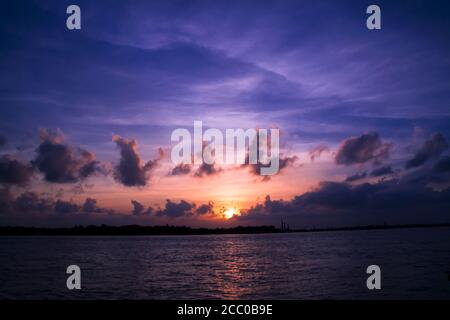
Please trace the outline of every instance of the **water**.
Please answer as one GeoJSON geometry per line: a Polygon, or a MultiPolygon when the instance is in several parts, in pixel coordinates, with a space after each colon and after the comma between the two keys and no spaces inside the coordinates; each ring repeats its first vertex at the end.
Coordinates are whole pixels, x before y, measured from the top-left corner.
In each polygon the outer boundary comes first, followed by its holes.
{"type": "Polygon", "coordinates": [[[284,234],[238,235],[112,237],[0,237],[0,298],[101,299],[343,299],[369,299],[400,298],[405,299],[450,298],[450,282],[446,273],[450,268],[450,228],[416,229],[284,234]],[[82,268],[82,291],[69,291],[66,287],[66,266],[76,264],[82,268]],[[366,267],[372,264],[380,265],[382,272],[382,289],[369,291],[366,287],[366,267]]]}

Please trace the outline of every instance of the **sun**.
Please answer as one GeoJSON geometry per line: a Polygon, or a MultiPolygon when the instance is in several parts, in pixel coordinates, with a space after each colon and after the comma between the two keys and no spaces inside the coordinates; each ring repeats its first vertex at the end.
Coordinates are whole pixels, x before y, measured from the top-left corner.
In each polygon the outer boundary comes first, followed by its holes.
{"type": "Polygon", "coordinates": [[[238,214],[238,210],[234,208],[229,208],[223,212],[224,217],[227,219],[231,219],[233,216],[238,214]]]}

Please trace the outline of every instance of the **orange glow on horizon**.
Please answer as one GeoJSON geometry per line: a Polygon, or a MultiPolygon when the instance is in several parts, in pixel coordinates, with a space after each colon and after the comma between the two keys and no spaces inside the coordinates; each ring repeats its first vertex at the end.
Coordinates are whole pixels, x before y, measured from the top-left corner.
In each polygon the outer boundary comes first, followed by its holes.
{"type": "Polygon", "coordinates": [[[227,220],[232,218],[233,216],[238,215],[239,215],[239,210],[238,210],[235,208],[229,208],[223,212],[223,215],[226,220],[227,218],[227,220]]]}

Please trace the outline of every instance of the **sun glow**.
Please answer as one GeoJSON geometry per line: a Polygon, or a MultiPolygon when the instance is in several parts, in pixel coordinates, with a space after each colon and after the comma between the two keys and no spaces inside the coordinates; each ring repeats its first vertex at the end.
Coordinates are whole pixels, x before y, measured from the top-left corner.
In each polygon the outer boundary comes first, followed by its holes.
{"type": "Polygon", "coordinates": [[[229,208],[223,212],[224,218],[229,219],[231,219],[233,216],[238,214],[238,210],[234,208],[229,208]]]}

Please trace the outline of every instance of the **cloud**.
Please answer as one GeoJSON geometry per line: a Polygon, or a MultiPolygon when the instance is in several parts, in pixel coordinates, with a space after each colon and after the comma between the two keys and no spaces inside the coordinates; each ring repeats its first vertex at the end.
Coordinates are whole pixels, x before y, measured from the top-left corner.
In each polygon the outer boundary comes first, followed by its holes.
{"type": "Polygon", "coordinates": [[[218,174],[222,172],[223,170],[214,163],[215,164],[208,164],[204,162],[203,162],[194,173],[195,178],[196,177],[200,177],[213,176],[218,174]]]}
{"type": "Polygon", "coordinates": [[[385,166],[375,169],[371,172],[371,176],[376,177],[377,177],[394,174],[394,172],[391,166],[385,166]]]}
{"type": "MultiPolygon", "coordinates": [[[[79,173],[81,179],[87,178],[88,177],[97,173],[99,173],[106,176],[107,175],[111,172],[110,168],[110,163],[104,162],[106,163],[101,163],[98,161],[89,161],[86,165],[82,166],[79,173]]],[[[85,157],[88,158],[92,156],[93,154],[86,153],[86,151],[85,150],[80,152],[85,153],[85,157]]],[[[95,155],[94,158],[95,160],[95,155]]]]}
{"type": "Polygon", "coordinates": [[[0,184],[7,185],[13,185],[24,186],[28,184],[33,175],[33,168],[29,164],[23,163],[15,159],[8,155],[0,156],[0,184]]]}
{"type": "Polygon", "coordinates": [[[97,200],[92,198],[86,198],[84,203],[81,208],[80,211],[84,213],[114,213],[114,210],[102,208],[97,206],[97,200]]]}
{"type": "Polygon", "coordinates": [[[173,202],[167,198],[165,206],[163,209],[159,209],[156,213],[157,216],[164,216],[174,218],[185,216],[189,216],[193,215],[193,211],[195,207],[195,204],[182,200],[179,203],[173,202]]]}
{"type": "Polygon", "coordinates": [[[115,180],[121,183],[125,186],[145,186],[148,181],[150,173],[153,171],[164,154],[161,148],[159,151],[159,159],[151,160],[144,164],[138,152],[137,140],[133,139],[128,140],[114,134],[112,139],[120,150],[120,163],[115,167],[114,176],[115,180]]]}
{"type": "Polygon", "coordinates": [[[390,150],[392,145],[387,143],[383,143],[377,132],[371,132],[369,133],[365,133],[357,137],[351,137],[343,141],[336,154],[335,160],[337,164],[347,165],[360,164],[366,163],[372,161],[375,163],[379,163],[383,160],[389,157],[390,150]]]}
{"type": "Polygon", "coordinates": [[[56,213],[72,213],[79,212],[81,209],[82,208],[78,205],[72,202],[66,201],[59,199],[58,199],[55,204],[54,209],[56,213]]]}
{"type": "MultiPolygon", "coordinates": [[[[260,174],[261,170],[261,168],[266,167],[266,165],[264,165],[259,162],[255,164],[250,164],[248,160],[248,155],[247,157],[245,163],[240,166],[242,168],[249,168],[249,172],[253,175],[255,176],[262,177],[263,182],[264,181],[268,181],[270,180],[270,176],[263,176],[260,174]]],[[[277,173],[278,174],[285,169],[293,165],[298,159],[298,157],[294,155],[295,156],[289,157],[285,157],[281,156],[279,159],[279,169],[277,173]]]]}
{"type": "Polygon", "coordinates": [[[0,147],[2,147],[6,145],[7,144],[7,140],[5,136],[0,135],[0,147]]]}
{"type": "Polygon", "coordinates": [[[49,182],[58,183],[74,183],[90,176],[96,172],[102,172],[102,169],[94,154],[88,151],[78,147],[73,147],[64,143],[64,137],[60,131],[52,132],[42,129],[40,132],[41,143],[36,150],[36,158],[32,161],[32,165],[37,168],[40,172],[44,174],[44,179],[49,182]]]}
{"type": "Polygon", "coordinates": [[[38,194],[34,192],[25,192],[18,196],[14,201],[12,205],[16,211],[21,212],[30,212],[47,213],[53,211],[53,201],[49,199],[44,199],[40,198],[38,194]]]}
{"type": "Polygon", "coordinates": [[[133,209],[132,214],[135,215],[140,215],[144,213],[145,211],[145,206],[143,205],[139,202],[135,200],[131,200],[132,206],[133,204],[133,209]]]}
{"type": "Polygon", "coordinates": [[[96,186],[93,184],[82,183],[80,182],[73,186],[70,190],[73,194],[82,194],[88,191],[86,190],[88,189],[92,189],[96,186]]]}
{"type": "Polygon", "coordinates": [[[195,203],[191,203],[185,200],[181,200],[177,203],[169,199],[167,199],[164,207],[162,208],[155,209],[151,207],[146,208],[143,204],[135,200],[131,200],[133,207],[132,215],[150,215],[154,214],[159,217],[177,218],[182,217],[188,217],[196,215],[201,215],[214,214],[214,203],[210,201],[197,207],[195,203]]]}
{"type": "Polygon", "coordinates": [[[310,158],[311,162],[314,162],[316,158],[318,158],[325,152],[329,152],[329,148],[325,145],[320,145],[316,147],[309,151],[310,158]]]}
{"type": "Polygon", "coordinates": [[[284,169],[295,163],[298,159],[298,157],[297,156],[293,156],[291,157],[280,157],[279,162],[279,172],[284,169]]]}
{"type": "Polygon", "coordinates": [[[361,207],[367,200],[370,193],[381,188],[379,185],[364,184],[355,186],[352,186],[345,183],[337,182],[329,182],[325,181],[320,183],[319,187],[315,190],[296,197],[293,202],[295,206],[310,207],[314,207],[321,206],[336,209],[343,209],[361,207]]]}
{"type": "Polygon", "coordinates": [[[92,213],[97,213],[114,214],[115,210],[103,208],[97,206],[97,200],[92,198],[86,198],[82,206],[71,201],[67,201],[62,199],[54,200],[48,197],[42,197],[35,192],[28,191],[21,194],[14,198],[7,188],[0,189],[0,208],[15,214],[38,214],[47,216],[54,214],[92,213]]]}
{"type": "Polygon", "coordinates": [[[184,164],[182,163],[176,166],[169,172],[169,176],[173,176],[186,175],[190,173],[192,169],[192,165],[188,164],[184,164]]]}
{"type": "Polygon", "coordinates": [[[338,225],[392,223],[405,223],[444,222],[448,220],[450,209],[450,177],[439,175],[439,183],[446,183],[446,187],[439,189],[433,189],[427,186],[431,183],[436,183],[436,175],[431,174],[433,170],[424,171],[419,175],[415,172],[396,179],[380,180],[375,183],[367,183],[352,185],[346,182],[333,182],[325,181],[320,183],[318,187],[310,191],[287,200],[273,200],[268,196],[264,202],[254,206],[248,210],[241,210],[241,216],[235,219],[250,222],[261,222],[277,223],[280,217],[285,217],[297,223],[310,226],[317,224],[338,225]]]}
{"type": "Polygon", "coordinates": [[[433,188],[437,188],[441,190],[450,187],[450,172],[441,172],[437,171],[435,167],[422,166],[422,167],[410,172],[402,177],[402,181],[406,182],[411,185],[420,186],[418,185],[427,186],[433,188]]]}
{"type": "Polygon", "coordinates": [[[434,133],[429,140],[426,140],[422,146],[411,159],[406,162],[405,168],[408,169],[417,167],[421,166],[427,162],[431,159],[436,158],[444,152],[448,148],[448,144],[446,140],[442,134],[438,133],[434,133]]]}
{"type": "Polygon", "coordinates": [[[450,156],[446,156],[438,161],[435,166],[435,170],[439,172],[450,172],[450,156]]]}
{"type": "Polygon", "coordinates": [[[13,201],[13,197],[9,189],[4,187],[2,188],[0,188],[0,213],[3,213],[3,211],[9,209],[10,206],[13,201]]]}
{"type": "MultiPolygon", "coordinates": [[[[50,198],[43,198],[34,192],[24,192],[14,199],[8,188],[0,188],[0,213],[7,212],[15,214],[40,214],[42,217],[50,215],[69,214],[76,214],[80,216],[84,214],[100,214],[105,220],[102,222],[106,222],[114,215],[125,216],[111,209],[102,208],[97,205],[97,200],[92,198],[86,198],[82,205],[69,201],[61,199],[54,200],[50,198]]],[[[197,207],[195,203],[191,203],[185,200],[181,200],[177,202],[167,199],[164,207],[156,209],[150,207],[146,207],[140,202],[135,200],[131,200],[133,207],[132,216],[153,216],[172,218],[186,217],[208,215],[214,215],[214,203],[210,201],[197,207]]]]}
{"type": "Polygon", "coordinates": [[[82,207],[83,212],[96,212],[97,208],[97,203],[96,199],[90,198],[86,198],[86,199],[82,207]]]}
{"type": "Polygon", "coordinates": [[[210,214],[214,214],[214,209],[213,211],[214,203],[210,201],[210,202],[201,205],[196,208],[195,213],[199,214],[200,215],[210,214]]]}
{"type": "Polygon", "coordinates": [[[363,179],[367,176],[367,172],[360,172],[362,173],[357,173],[353,175],[349,176],[344,180],[347,182],[354,182],[363,179]]]}

